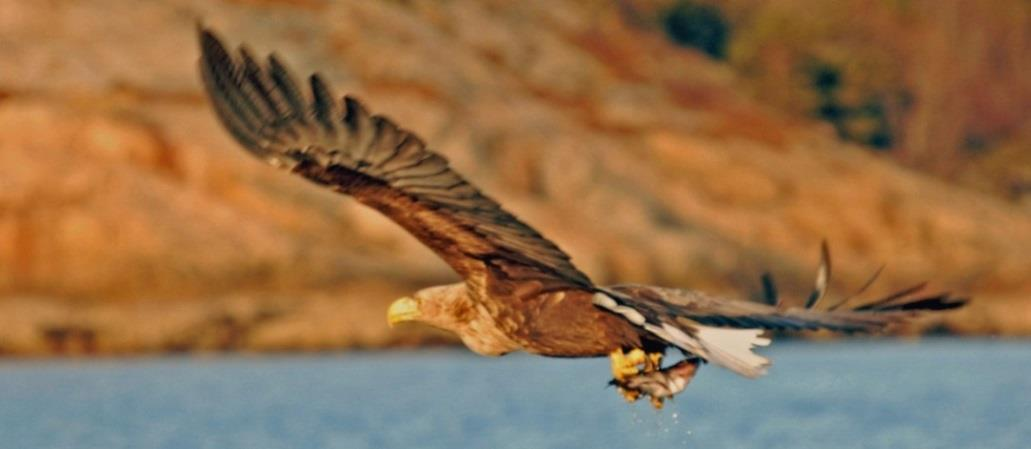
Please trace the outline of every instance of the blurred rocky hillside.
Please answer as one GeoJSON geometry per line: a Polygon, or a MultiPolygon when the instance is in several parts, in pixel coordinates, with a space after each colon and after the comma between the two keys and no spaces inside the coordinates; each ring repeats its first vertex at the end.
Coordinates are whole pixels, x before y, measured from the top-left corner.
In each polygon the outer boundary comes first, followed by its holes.
{"type": "Polygon", "coordinates": [[[634,25],[663,31],[681,45],[699,49],[731,66],[742,78],[741,88],[780,110],[821,119],[831,125],[840,137],[883,153],[905,165],[1031,208],[1031,76],[1031,3],[1021,0],[970,1],[964,0],[916,0],[898,1],[860,0],[617,0],[634,25]]]}
{"type": "MultiPolygon", "coordinates": [[[[233,44],[245,42],[259,54],[276,51],[300,74],[322,71],[340,93],[349,92],[423,136],[469,178],[571,253],[581,268],[599,282],[641,282],[704,289],[741,297],[756,296],[760,272],[770,269],[793,299],[800,300],[815,270],[819,241],[826,237],[835,256],[836,291],[853,292],[881,263],[888,265],[873,294],[929,279],[934,287],[974,296],[973,306],[945,318],[939,329],[969,334],[1031,334],[1031,213],[1003,200],[917,173],[842,141],[831,126],[765,105],[751,95],[732,67],[671,43],[659,32],[630,24],[618,1],[378,1],[266,0],[137,2],[120,0],[30,2],[0,0],[0,295],[0,353],[15,354],[219,350],[316,350],[450,341],[445,336],[420,328],[386,329],[385,304],[414,289],[455,279],[446,266],[399,228],[352,202],[263,165],[242,152],[219,126],[199,89],[195,27],[199,18],[233,44]]],[[[938,326],[934,320],[919,323],[909,331],[938,326]]]]}

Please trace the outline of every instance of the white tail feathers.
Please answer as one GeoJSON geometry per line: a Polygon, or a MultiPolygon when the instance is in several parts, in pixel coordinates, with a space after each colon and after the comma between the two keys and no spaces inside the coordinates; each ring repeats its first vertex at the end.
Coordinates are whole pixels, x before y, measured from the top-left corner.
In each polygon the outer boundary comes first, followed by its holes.
{"type": "Polygon", "coordinates": [[[729,369],[746,377],[755,378],[765,374],[767,369],[770,365],[770,361],[752,351],[755,346],[768,346],[772,340],[761,336],[763,329],[742,329],[698,326],[697,339],[708,354],[707,359],[711,362],[729,369]]]}
{"type": "Polygon", "coordinates": [[[641,327],[668,342],[690,353],[749,378],[755,378],[765,374],[771,361],[751,351],[755,346],[768,346],[772,340],[762,336],[763,329],[746,329],[705,326],[682,318],[680,323],[688,322],[690,335],[680,328],[669,323],[656,324],[648,321],[641,313],[629,306],[622,305],[614,298],[621,295],[614,293],[596,293],[593,298],[594,304],[621,315],[632,323],[641,327]]]}

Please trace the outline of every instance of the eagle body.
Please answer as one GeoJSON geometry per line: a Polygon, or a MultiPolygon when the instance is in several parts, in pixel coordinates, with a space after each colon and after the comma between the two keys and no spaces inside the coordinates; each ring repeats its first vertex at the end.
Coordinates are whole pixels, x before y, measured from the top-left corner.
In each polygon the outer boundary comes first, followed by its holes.
{"type": "Polygon", "coordinates": [[[582,290],[567,290],[537,295],[530,299],[523,326],[515,330],[523,350],[534,354],[555,357],[591,357],[606,356],[616,349],[648,348],[653,352],[662,350],[666,345],[619,317],[592,304],[593,293],[582,290]]]}
{"type": "Polygon", "coordinates": [[[554,357],[613,356],[613,371],[619,381],[637,362],[653,369],[661,365],[661,356],[669,347],[680,351],[689,359],[667,372],[638,379],[656,391],[681,391],[688,381],[676,373],[693,373],[699,358],[751,378],[763,374],[770,362],[751,350],[770,343],[763,331],[825,329],[847,332],[872,332],[909,318],[921,311],[954,309],[966,301],[943,294],[912,297],[920,288],[911,288],[864,305],[843,308],[847,300],[823,310],[815,310],[830,274],[826,250],[817,290],[804,307],[786,307],[776,302],[761,303],[720,298],[695,291],[643,285],[597,286],[573,264],[565,252],[453,171],[444,157],[428,148],[422,139],[383,116],[370,114],[362,103],[350,96],[335,97],[320,76],[312,75],[301,85],[275,54],[260,62],[243,46],[232,55],[211,31],[201,28],[200,73],[215,112],[227,131],[253,156],[359,201],[385,215],[437,254],[464,280],[458,283],[427,288],[394,302],[387,313],[390,322],[418,321],[456,333],[472,351],[489,356],[519,351],[554,357]],[[623,350],[637,355],[623,359],[623,350]]]}
{"type": "Polygon", "coordinates": [[[444,309],[436,309],[433,299],[423,299],[422,321],[456,333],[470,350],[482,355],[498,356],[517,351],[552,357],[597,357],[609,355],[614,349],[648,348],[658,352],[667,345],[620,317],[593,305],[593,293],[578,289],[525,293],[515,298],[510,291],[489,293],[487,289],[475,290],[466,282],[455,284],[429,288],[430,295],[440,295],[441,290],[451,290],[448,294],[429,298],[454,296],[459,299],[448,301],[444,309]],[[435,319],[442,316],[447,318],[441,322],[435,319]]]}

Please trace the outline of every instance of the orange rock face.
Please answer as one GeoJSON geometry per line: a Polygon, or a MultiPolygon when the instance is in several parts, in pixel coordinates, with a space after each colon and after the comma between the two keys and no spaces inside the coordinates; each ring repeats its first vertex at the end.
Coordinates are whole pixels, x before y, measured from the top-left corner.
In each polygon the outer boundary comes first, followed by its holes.
{"type": "Polygon", "coordinates": [[[387,331],[382,312],[389,301],[419,287],[454,279],[446,266],[393,224],[354,203],[251,160],[220,128],[199,89],[194,23],[200,17],[234,43],[246,42],[259,54],[276,51],[299,72],[322,71],[341,93],[347,91],[421,135],[470,179],[572,254],[575,262],[599,282],[642,282],[712,290],[741,297],[754,295],[762,269],[772,270],[799,299],[815,267],[819,240],[829,239],[841,287],[854,288],[881,263],[887,263],[882,290],[922,280],[976,297],[971,308],[945,317],[945,327],[955,332],[1031,334],[1031,215],[1009,204],[910,172],[837,140],[821,125],[783,117],[741,94],[733,73],[695,53],[673,47],[658,36],[627,27],[614,7],[590,7],[578,2],[191,2],[144,3],[104,0],[83,5],[7,1],[0,11],[0,209],[0,353],[113,353],[196,350],[313,350],[447,341],[447,337],[419,329],[387,331]]]}

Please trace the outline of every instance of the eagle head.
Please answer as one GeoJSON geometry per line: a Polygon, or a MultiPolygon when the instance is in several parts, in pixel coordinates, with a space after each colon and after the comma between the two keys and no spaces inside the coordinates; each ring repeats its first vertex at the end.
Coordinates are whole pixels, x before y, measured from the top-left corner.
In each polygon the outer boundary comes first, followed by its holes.
{"type": "Polygon", "coordinates": [[[463,312],[468,309],[469,305],[465,284],[460,282],[453,284],[430,287],[417,291],[414,295],[395,300],[388,309],[388,323],[392,327],[400,323],[413,321],[420,322],[449,331],[456,332],[464,323],[462,318],[468,314],[463,312]]]}
{"type": "Polygon", "coordinates": [[[399,323],[415,321],[427,324],[456,334],[469,349],[481,355],[501,355],[519,349],[520,345],[496,322],[496,317],[490,314],[485,308],[476,306],[470,297],[464,283],[452,284],[427,288],[419,291],[410,297],[401,298],[393,302],[388,310],[388,323],[393,326],[399,323]]]}

